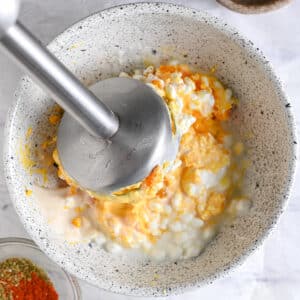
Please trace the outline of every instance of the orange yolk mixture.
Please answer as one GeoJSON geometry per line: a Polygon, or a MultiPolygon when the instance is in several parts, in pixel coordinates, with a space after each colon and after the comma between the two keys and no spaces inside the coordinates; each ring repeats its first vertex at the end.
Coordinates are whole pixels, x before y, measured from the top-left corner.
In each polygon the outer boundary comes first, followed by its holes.
{"type": "Polygon", "coordinates": [[[55,232],[71,243],[94,243],[112,253],[133,251],[157,260],[173,260],[189,258],[199,255],[227,220],[245,214],[251,208],[251,203],[243,193],[243,177],[249,164],[245,158],[245,147],[230,129],[230,118],[238,103],[231,90],[223,85],[213,74],[195,71],[187,65],[174,63],[157,67],[151,66],[128,73],[122,72],[120,76],[140,80],[151,87],[161,96],[168,106],[171,126],[174,137],[180,141],[179,150],[175,161],[167,161],[155,167],[144,180],[108,195],[101,195],[82,189],[62,168],[56,147],[56,131],[63,114],[62,109],[57,106],[53,108],[47,122],[50,126],[46,133],[47,140],[30,145],[30,138],[37,133],[30,127],[27,131],[24,145],[20,144],[20,162],[31,174],[37,174],[40,180],[36,186],[24,187],[24,192],[27,197],[35,197],[39,203],[41,211],[55,232]],[[48,185],[53,178],[60,188],[41,188],[40,185],[48,185]]]}
{"type": "MultiPolygon", "coordinates": [[[[226,88],[214,75],[194,72],[186,65],[177,65],[163,65],[155,69],[151,66],[144,70],[136,70],[133,74],[121,73],[120,76],[130,77],[143,81],[152,87],[166,102],[169,108],[171,121],[174,135],[181,137],[180,148],[176,160],[156,167],[143,181],[115,192],[111,195],[99,195],[86,191],[92,199],[101,231],[112,240],[121,245],[128,248],[140,247],[147,251],[151,251],[151,244],[155,244],[167,232],[183,233],[189,218],[196,228],[208,228],[217,224],[222,214],[230,204],[233,197],[238,193],[239,188],[233,179],[233,175],[239,172],[235,162],[236,157],[242,154],[242,144],[233,145],[231,132],[225,129],[225,125],[238,102],[232,95],[231,90],[226,88]],[[241,150],[237,155],[233,150],[233,146],[241,150]]],[[[61,167],[57,151],[53,154],[55,162],[59,165],[58,174],[71,187],[74,193],[81,188],[68,176],[61,167]]],[[[80,219],[74,219],[73,224],[77,227],[81,225],[80,219]]],[[[56,117],[51,117],[49,121],[55,123],[59,122],[56,117]]]]}

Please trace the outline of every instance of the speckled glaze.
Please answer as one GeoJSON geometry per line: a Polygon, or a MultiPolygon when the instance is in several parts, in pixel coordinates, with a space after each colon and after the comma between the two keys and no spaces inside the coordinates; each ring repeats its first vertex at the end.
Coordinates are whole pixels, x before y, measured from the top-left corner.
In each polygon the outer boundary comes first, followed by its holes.
{"type": "MultiPolygon", "coordinates": [[[[30,187],[35,179],[24,170],[19,160],[19,148],[24,139],[27,128],[31,126],[41,132],[50,131],[46,116],[53,103],[28,77],[23,79],[16,94],[16,102],[10,111],[6,127],[5,160],[7,181],[14,205],[27,230],[38,245],[56,262],[71,273],[96,285],[103,289],[122,294],[142,296],[163,296],[182,293],[187,290],[209,284],[241,262],[260,244],[274,226],[286,203],[294,174],[296,146],[295,131],[289,105],[279,83],[268,62],[253,44],[241,37],[237,31],[221,21],[202,12],[168,4],[148,4],[144,3],[116,7],[95,14],[74,25],[59,36],[49,46],[50,50],[86,84],[112,76],[116,76],[121,71],[128,71],[143,65],[144,61],[160,62],[175,58],[207,71],[214,65],[217,69],[216,75],[231,88],[240,100],[240,106],[234,115],[232,124],[246,144],[251,165],[247,174],[245,192],[252,199],[253,205],[249,215],[238,219],[223,229],[200,257],[192,259],[169,263],[142,262],[128,257],[109,254],[98,248],[87,245],[69,245],[53,233],[50,227],[40,215],[38,208],[33,200],[25,196],[25,188],[30,187]]],[[[31,141],[33,145],[41,140],[41,134],[34,134],[31,141]]],[[[50,177],[49,185],[55,184],[55,177],[50,177]]]]}

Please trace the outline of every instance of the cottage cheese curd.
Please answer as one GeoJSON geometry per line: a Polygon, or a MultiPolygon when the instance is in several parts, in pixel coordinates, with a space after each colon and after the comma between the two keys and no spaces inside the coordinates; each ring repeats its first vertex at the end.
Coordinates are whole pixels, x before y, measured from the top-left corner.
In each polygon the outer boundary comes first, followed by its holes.
{"type": "Polygon", "coordinates": [[[180,138],[180,148],[176,159],[155,168],[143,181],[109,195],[97,195],[87,191],[82,191],[69,177],[61,167],[57,151],[53,155],[58,168],[58,176],[67,184],[62,189],[54,190],[35,188],[34,194],[40,205],[43,213],[51,224],[54,230],[70,242],[84,242],[97,241],[97,245],[112,253],[138,251],[150,258],[158,260],[174,260],[198,256],[213,237],[228,215],[242,215],[249,209],[250,203],[242,193],[242,177],[244,170],[241,160],[244,153],[243,144],[235,139],[231,132],[225,128],[225,124],[237,103],[230,89],[225,88],[213,74],[206,74],[192,71],[187,65],[172,65],[163,65],[157,68],[150,66],[143,70],[135,70],[131,75],[123,72],[119,75],[141,80],[153,88],[166,102],[169,108],[174,138],[180,138]]]}

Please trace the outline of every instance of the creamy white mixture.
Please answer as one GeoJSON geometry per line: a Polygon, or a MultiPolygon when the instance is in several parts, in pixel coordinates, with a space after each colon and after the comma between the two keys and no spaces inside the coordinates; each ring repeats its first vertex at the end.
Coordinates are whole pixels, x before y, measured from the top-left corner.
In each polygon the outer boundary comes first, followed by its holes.
{"type": "MultiPolygon", "coordinates": [[[[105,233],[101,229],[94,200],[85,192],[78,192],[73,195],[70,187],[52,190],[36,187],[33,191],[33,195],[38,202],[42,213],[51,227],[57,234],[71,243],[86,243],[92,241],[98,246],[112,253],[140,253],[156,260],[174,260],[198,256],[216,234],[219,226],[223,224],[223,215],[237,216],[246,214],[250,207],[250,201],[242,197],[235,197],[226,208],[222,206],[226,192],[230,187],[231,182],[238,181],[241,174],[237,171],[232,171],[232,160],[227,155],[234,153],[238,156],[243,152],[243,146],[240,142],[234,143],[231,135],[226,133],[221,144],[209,131],[202,136],[203,148],[207,147],[207,155],[209,163],[203,166],[184,166],[181,174],[180,191],[175,193],[172,198],[150,199],[147,207],[148,211],[142,216],[149,225],[150,232],[144,235],[139,231],[132,231],[130,237],[133,241],[128,248],[114,241],[105,233]],[[217,216],[213,211],[220,208],[224,209],[217,222],[209,222],[210,215],[217,216]],[[213,158],[209,156],[210,151],[215,151],[219,157],[213,158]],[[207,206],[211,199],[212,203],[208,209],[207,206]],[[222,160],[221,166],[218,160],[221,156],[222,160]],[[155,241],[151,240],[149,236],[154,237],[155,241]]],[[[182,73],[174,72],[164,81],[155,74],[153,66],[143,70],[136,70],[132,76],[134,79],[142,80],[154,88],[160,95],[168,100],[168,105],[174,119],[177,135],[183,136],[197,120],[192,114],[199,113],[202,118],[210,118],[216,104],[213,89],[220,90],[222,103],[217,103],[221,108],[233,104],[231,89],[225,89],[217,79],[199,74],[202,90],[197,90],[195,82],[188,76],[183,78],[182,73]],[[184,100],[187,96],[191,100],[187,105],[184,100]],[[184,113],[184,104],[188,110],[193,113],[184,113]]],[[[118,221],[111,224],[113,235],[118,238],[127,229],[122,228],[123,224],[118,221]]],[[[174,170],[181,167],[183,163],[179,158],[169,166],[174,170]]],[[[119,75],[129,77],[125,72],[119,75]]],[[[192,147],[194,141],[189,141],[192,147]]],[[[206,155],[202,153],[202,157],[206,155]]]]}
{"type": "MultiPolygon", "coordinates": [[[[156,243],[151,243],[145,239],[137,248],[128,249],[124,247],[108,238],[102,233],[97,220],[95,209],[91,203],[90,198],[85,193],[81,193],[74,195],[69,195],[70,187],[53,190],[38,187],[34,187],[33,196],[39,204],[41,212],[51,226],[54,232],[72,244],[94,242],[97,247],[102,247],[107,251],[111,253],[119,253],[123,252],[127,254],[141,252],[140,254],[150,257],[156,260],[173,260],[194,257],[200,254],[205,247],[213,238],[217,232],[216,226],[204,226],[204,222],[194,214],[184,214],[180,216],[179,221],[176,215],[176,211],[180,204],[180,199],[174,198],[171,206],[161,207],[164,211],[169,212],[168,217],[162,219],[158,219],[152,222],[152,233],[155,234],[158,229],[169,229],[159,239],[156,243]],[[78,212],[79,208],[83,217],[81,226],[77,227],[72,224],[72,220],[77,217],[78,212]]],[[[247,214],[250,208],[251,202],[246,199],[233,199],[228,209],[229,213],[234,216],[241,216],[247,214]]],[[[211,183],[217,179],[214,177],[211,183]]],[[[155,210],[159,207],[152,207],[155,210]]]]}

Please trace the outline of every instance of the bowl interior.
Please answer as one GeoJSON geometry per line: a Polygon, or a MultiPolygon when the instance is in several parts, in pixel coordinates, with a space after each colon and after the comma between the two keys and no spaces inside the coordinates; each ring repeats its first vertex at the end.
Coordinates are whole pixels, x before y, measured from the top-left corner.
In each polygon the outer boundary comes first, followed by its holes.
{"type": "MultiPolygon", "coordinates": [[[[254,249],[270,229],[280,213],[287,196],[294,169],[294,131],[287,103],[278,83],[268,65],[258,52],[234,30],[213,17],[186,8],[164,4],[139,4],[118,7],[96,14],[76,24],[62,34],[50,44],[50,48],[59,59],[86,84],[92,84],[98,80],[117,75],[121,71],[129,71],[150,62],[156,64],[175,58],[202,70],[206,71],[215,66],[217,76],[232,89],[240,101],[240,107],[235,113],[232,124],[245,143],[251,163],[246,180],[245,191],[253,203],[250,214],[233,222],[233,226],[226,226],[200,257],[183,261],[168,263],[143,262],[124,256],[115,256],[95,247],[91,248],[87,245],[70,245],[52,232],[51,228],[40,215],[38,207],[34,201],[25,196],[25,189],[34,183],[35,177],[29,175],[20,163],[19,154],[20,145],[24,140],[28,128],[38,129],[42,134],[33,134],[30,139],[33,145],[40,142],[44,133],[49,131],[47,114],[53,105],[52,100],[28,78],[24,78],[17,93],[17,101],[10,113],[6,133],[6,165],[9,187],[16,209],[27,229],[37,244],[53,259],[71,273],[104,289],[120,293],[134,295],[164,295],[182,292],[187,289],[207,283],[226,271],[254,249]]],[[[55,178],[50,176],[49,185],[55,184],[55,178]]]]}

